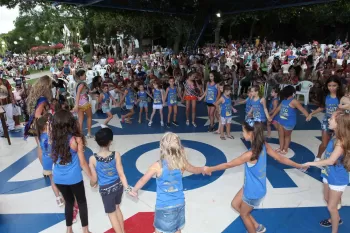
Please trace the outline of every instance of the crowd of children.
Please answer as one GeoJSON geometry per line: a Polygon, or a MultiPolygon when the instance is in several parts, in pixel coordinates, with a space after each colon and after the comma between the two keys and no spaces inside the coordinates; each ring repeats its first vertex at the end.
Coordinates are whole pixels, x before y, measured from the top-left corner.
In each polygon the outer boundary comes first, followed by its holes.
{"type": "MultiPolygon", "coordinates": [[[[183,93],[178,92],[175,78],[170,78],[168,88],[161,88],[162,83],[158,81],[152,82],[153,88],[150,92],[143,84],[139,82],[137,93],[132,82],[126,80],[126,86],[119,104],[111,95],[106,84],[97,98],[102,110],[108,117],[94,137],[101,150],[91,156],[88,164],[84,155],[86,141],[81,129],[82,122],[76,120],[72,112],[62,109],[40,117],[35,121],[40,148],[39,158],[45,174],[50,177],[52,188],[59,206],[65,205],[67,233],[72,233],[72,225],[79,209],[83,233],[88,233],[88,211],[84,185],[81,169],[89,177],[92,188],[98,186],[105,210],[115,231],[119,233],[125,233],[120,205],[124,191],[133,197],[138,197],[138,192],[152,177],[156,177],[157,187],[154,226],[157,232],[179,233],[185,224],[185,202],[182,178],[184,171],[199,174],[209,175],[213,172],[245,164],[245,178],[243,187],[233,199],[231,205],[240,214],[248,233],[265,232],[267,228],[252,217],[251,211],[259,206],[266,193],[266,171],[267,155],[284,164],[300,169],[305,170],[310,166],[324,166],[322,173],[324,185],[324,192],[331,218],[320,222],[321,226],[332,227],[332,233],[338,232],[338,225],[342,224],[337,207],[349,181],[350,159],[350,142],[348,142],[350,134],[350,102],[349,93],[343,94],[343,87],[338,77],[332,76],[326,81],[325,94],[318,109],[310,113],[294,98],[295,90],[294,86],[287,86],[281,91],[274,87],[271,92],[270,105],[265,98],[259,96],[259,86],[253,86],[249,89],[248,97],[241,102],[246,104],[245,121],[242,125],[243,138],[251,143],[251,149],[229,162],[211,167],[194,167],[188,162],[186,152],[178,135],[167,132],[160,141],[160,159],[154,163],[133,188],[128,185],[119,153],[109,149],[113,138],[113,131],[106,126],[112,118],[110,101],[119,106],[124,100],[126,108],[131,111],[122,116],[124,122],[131,123],[131,117],[134,113],[133,109],[135,104],[140,107],[139,124],[144,110],[148,121],[148,97],[153,99],[152,113],[148,125],[152,125],[153,118],[158,109],[163,126],[163,106],[167,105],[169,109],[166,124],[178,126],[177,119],[177,102],[180,97],[192,107],[192,125],[196,126],[194,121],[196,102],[205,98],[210,122],[209,131],[214,131],[215,119],[220,123],[218,131],[221,139],[233,139],[230,130],[232,115],[236,111],[232,104],[231,87],[215,79],[217,73],[211,72],[205,90],[200,94],[196,92],[195,81],[189,78],[185,83],[183,93]],[[322,133],[322,141],[316,161],[303,164],[297,164],[284,156],[288,151],[292,133],[296,124],[297,110],[301,111],[309,121],[318,112],[325,111],[325,118],[321,125],[322,133]],[[281,147],[274,149],[265,141],[265,131],[267,126],[269,138],[271,135],[271,124],[277,129],[281,147]],[[318,160],[321,156],[325,150],[325,160],[318,160]],[[223,133],[226,126],[226,135],[223,133]]],[[[82,109],[86,113],[90,107],[84,96],[89,92],[85,85],[78,84],[78,104],[75,111],[82,109]]],[[[188,106],[186,113],[188,126],[190,109],[188,106]]],[[[80,79],[84,80],[83,74],[80,79]]]]}

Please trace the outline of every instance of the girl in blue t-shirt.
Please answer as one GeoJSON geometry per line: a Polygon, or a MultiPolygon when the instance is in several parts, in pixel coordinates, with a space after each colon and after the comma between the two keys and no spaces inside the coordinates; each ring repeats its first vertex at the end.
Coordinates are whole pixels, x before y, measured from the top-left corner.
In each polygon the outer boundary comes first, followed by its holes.
{"type": "Polygon", "coordinates": [[[50,132],[52,151],[51,156],[54,164],[53,173],[53,180],[56,185],[63,196],[65,201],[65,215],[66,219],[67,233],[72,233],[73,214],[74,212],[73,208],[75,200],[77,201],[79,208],[82,227],[84,233],[88,233],[88,217],[87,204],[83,179],[82,170],[86,173],[90,180],[91,178],[91,172],[84,155],[84,148],[86,145],[86,140],[79,127],[77,122],[71,112],[65,110],[61,110],[56,112],[52,120],[50,132]]]}
{"type": "Polygon", "coordinates": [[[154,226],[157,232],[179,233],[185,224],[185,198],[182,180],[184,171],[196,174],[201,174],[203,171],[203,167],[194,167],[187,161],[186,156],[185,148],[182,146],[180,138],[176,134],[169,132],[163,136],[160,142],[160,160],[153,164],[146,173],[136,184],[132,191],[132,194],[136,194],[152,177],[156,176],[156,191],[157,195],[156,200],[154,226]]]}
{"type": "Polygon", "coordinates": [[[144,89],[146,88],[142,82],[140,85],[139,83],[139,90],[137,94],[137,102],[140,108],[139,117],[138,123],[141,123],[141,119],[143,111],[144,109],[146,117],[146,121],[149,121],[148,114],[148,97],[150,97],[152,98],[148,91],[144,89]]]}
{"type": "Polygon", "coordinates": [[[220,80],[219,74],[216,72],[212,71],[209,75],[209,81],[207,85],[206,89],[204,93],[199,99],[200,102],[204,97],[206,97],[205,101],[207,106],[208,114],[210,123],[209,127],[208,132],[212,132],[214,131],[215,117],[215,112],[216,106],[215,108],[215,103],[218,99],[218,97],[219,89],[218,84],[220,80]]]}
{"type": "Polygon", "coordinates": [[[57,187],[53,181],[52,175],[52,171],[53,163],[51,156],[51,143],[49,137],[48,130],[48,126],[49,126],[48,122],[50,122],[52,117],[50,114],[46,114],[37,120],[37,133],[39,140],[39,144],[41,149],[38,156],[40,162],[43,168],[43,175],[45,176],[49,176],[51,184],[52,189],[56,197],[56,201],[58,206],[60,206],[60,207],[64,205],[64,201],[62,197],[60,196],[59,191],[57,187]]]}
{"type": "Polygon", "coordinates": [[[278,113],[279,117],[278,121],[280,126],[279,129],[279,139],[280,147],[276,151],[284,155],[288,153],[289,146],[291,141],[291,135],[294,128],[296,124],[297,116],[297,110],[303,113],[307,118],[309,114],[306,109],[302,107],[302,106],[298,101],[294,99],[295,92],[295,88],[292,86],[286,86],[282,91],[282,95],[284,99],[282,101],[271,117],[273,119],[278,113]]]}
{"type": "Polygon", "coordinates": [[[161,126],[164,126],[163,115],[163,109],[164,101],[163,101],[165,98],[163,89],[161,89],[161,85],[160,81],[156,80],[158,81],[153,82],[153,87],[154,89],[152,90],[153,94],[153,108],[149,123],[148,122],[148,126],[151,126],[153,122],[153,118],[157,110],[159,110],[160,117],[161,121],[161,126]]]}
{"type": "Polygon", "coordinates": [[[125,105],[127,110],[129,110],[129,113],[126,114],[121,116],[123,123],[124,121],[129,124],[131,124],[132,123],[130,119],[134,114],[134,106],[135,98],[134,94],[133,85],[131,81],[130,80],[126,80],[126,88],[122,99],[125,99],[125,105]]]}
{"type": "Polygon", "coordinates": [[[333,131],[329,127],[329,120],[332,115],[337,109],[341,99],[344,96],[341,81],[338,76],[330,76],[327,80],[324,86],[325,87],[325,91],[323,95],[321,95],[322,98],[320,102],[320,107],[315,110],[309,114],[307,121],[310,121],[313,116],[321,112],[326,113],[321,124],[322,136],[322,141],[318,149],[317,158],[316,156],[316,161],[319,161],[327,146],[331,138],[333,131]]]}
{"type": "Polygon", "coordinates": [[[305,166],[310,166],[323,167],[321,174],[323,178],[324,188],[324,198],[327,203],[327,206],[330,213],[330,219],[321,220],[320,225],[326,227],[332,227],[332,232],[338,232],[338,228],[343,222],[340,217],[338,209],[338,205],[345,190],[349,183],[350,161],[350,110],[338,110],[330,116],[328,127],[335,132],[335,136],[330,139],[325,151],[325,156],[324,160],[306,163],[305,166]]]}
{"type": "Polygon", "coordinates": [[[116,107],[117,103],[116,102],[110,94],[109,91],[108,85],[105,85],[102,90],[104,91],[100,94],[99,101],[101,104],[103,113],[107,114],[107,117],[103,125],[102,123],[101,126],[103,128],[109,127],[107,125],[109,122],[113,117],[112,113],[111,112],[110,102],[111,100],[116,107]]]}
{"type": "Polygon", "coordinates": [[[164,97],[164,98],[168,98],[163,100],[164,104],[166,101],[168,108],[167,127],[170,128],[170,123],[174,124],[172,125],[178,126],[177,120],[177,113],[178,109],[177,104],[177,100],[178,96],[181,100],[181,96],[180,96],[178,91],[177,90],[177,86],[175,86],[175,79],[174,77],[170,77],[169,80],[169,86],[166,90],[164,97]],[[171,122],[171,115],[173,112],[173,121],[171,122]]]}
{"type": "Polygon", "coordinates": [[[244,185],[232,200],[231,205],[240,215],[246,228],[249,233],[264,232],[267,230],[263,225],[258,223],[251,214],[251,211],[259,206],[266,194],[266,172],[267,154],[271,156],[274,159],[283,164],[301,169],[305,169],[307,167],[300,164],[298,164],[285,157],[280,155],[273,150],[269,144],[265,142],[264,129],[264,124],[261,122],[250,121],[250,123],[244,122],[242,127],[244,139],[251,142],[251,149],[240,156],[226,163],[211,167],[205,167],[204,170],[205,174],[209,175],[213,172],[227,169],[244,164],[245,168],[245,172],[244,185]]]}
{"type": "Polygon", "coordinates": [[[223,94],[215,103],[216,108],[220,108],[221,109],[220,114],[221,127],[220,128],[220,136],[221,140],[226,140],[226,139],[224,135],[224,128],[226,125],[226,134],[227,138],[231,139],[235,139],[234,138],[231,134],[230,130],[231,126],[233,112],[236,113],[237,111],[232,105],[232,101],[230,97],[230,95],[232,91],[232,87],[228,85],[226,85],[223,90],[223,94]]]}
{"type": "Polygon", "coordinates": [[[114,151],[110,151],[110,146],[113,140],[113,133],[111,129],[107,128],[102,128],[95,135],[95,139],[100,148],[99,152],[90,157],[89,164],[91,170],[92,176],[90,183],[91,187],[95,187],[98,183],[99,187],[99,191],[101,196],[105,211],[107,213],[113,228],[116,233],[125,233],[123,216],[119,206],[121,202],[123,191],[124,190],[131,195],[134,195],[130,191],[126,177],[124,173],[123,167],[120,154],[114,151]]]}

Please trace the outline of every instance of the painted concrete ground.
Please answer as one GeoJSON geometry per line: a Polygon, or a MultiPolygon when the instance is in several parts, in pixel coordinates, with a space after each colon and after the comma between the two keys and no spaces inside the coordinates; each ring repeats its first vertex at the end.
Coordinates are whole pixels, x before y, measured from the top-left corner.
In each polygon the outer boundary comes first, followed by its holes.
{"type": "MultiPolygon", "coordinates": [[[[48,233],[65,232],[64,209],[57,207],[49,181],[42,176],[42,169],[36,155],[36,145],[33,138],[23,141],[21,132],[11,134],[12,146],[8,146],[6,139],[0,138],[0,233],[32,233],[43,232],[48,233]]],[[[198,166],[215,165],[232,159],[246,151],[246,144],[240,139],[241,131],[240,123],[244,117],[244,105],[237,106],[239,113],[233,118],[232,131],[236,139],[223,141],[216,135],[207,132],[208,119],[205,104],[198,104],[197,128],[185,125],[184,106],[180,104],[178,121],[181,126],[168,128],[161,126],[157,115],[151,128],[146,123],[138,124],[136,114],[132,125],[121,123],[121,109],[114,109],[114,117],[110,124],[115,135],[112,148],[121,153],[125,172],[130,184],[134,185],[151,164],[159,158],[159,140],[164,132],[171,131],[179,134],[187,151],[190,163],[198,166]]],[[[268,183],[268,192],[259,209],[252,212],[258,221],[266,225],[268,233],[326,233],[332,230],[320,227],[318,222],[329,216],[322,195],[322,184],[320,180],[320,169],[316,168],[309,169],[306,173],[278,164],[269,158],[267,171],[268,183]]],[[[214,173],[212,177],[185,174],[184,183],[186,202],[186,225],[183,232],[192,233],[246,232],[238,215],[230,206],[231,200],[243,185],[243,166],[222,172],[214,173]]],[[[152,225],[155,200],[155,182],[153,178],[139,194],[139,201],[124,195],[121,207],[126,221],[126,233],[153,233],[152,225]]],[[[305,118],[299,113],[296,128],[292,136],[291,149],[287,156],[298,162],[312,161],[319,145],[321,115],[310,122],[305,122],[305,118]]],[[[89,213],[89,223],[91,232],[96,233],[112,232],[108,218],[104,212],[102,201],[97,190],[90,188],[87,178],[84,176],[89,213]]],[[[350,233],[350,189],[347,189],[343,196],[341,213],[344,223],[340,228],[339,233],[350,233]]],[[[98,148],[93,139],[89,139],[85,155],[87,159],[98,148]]],[[[104,116],[95,114],[93,122],[93,133],[99,129],[104,116]]],[[[269,143],[278,144],[277,135],[274,131],[269,143]]],[[[73,229],[77,232],[82,232],[79,218],[73,229]]],[[[163,112],[167,115],[167,107],[163,112]]]]}

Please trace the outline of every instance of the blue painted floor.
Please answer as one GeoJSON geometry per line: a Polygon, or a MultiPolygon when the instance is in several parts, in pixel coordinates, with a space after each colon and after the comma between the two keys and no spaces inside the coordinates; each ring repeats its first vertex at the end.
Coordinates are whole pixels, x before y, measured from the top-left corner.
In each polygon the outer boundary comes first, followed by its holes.
{"type": "MultiPolygon", "coordinates": [[[[241,139],[241,123],[244,119],[244,105],[236,106],[239,112],[234,116],[231,131],[235,139],[223,141],[216,135],[207,132],[208,126],[207,110],[205,104],[199,102],[197,109],[196,127],[185,125],[185,106],[179,106],[178,121],[181,126],[161,127],[158,113],[151,128],[144,122],[138,125],[138,109],[131,124],[121,123],[121,115],[126,113],[117,108],[113,110],[114,117],[109,124],[115,135],[112,148],[122,154],[122,161],[128,181],[132,186],[145,173],[150,165],[159,159],[159,141],[164,132],[171,131],[179,134],[188,155],[189,162],[196,166],[215,165],[236,158],[248,149],[250,144],[241,139]]],[[[0,233],[35,233],[39,232],[54,233],[65,231],[64,208],[57,207],[49,179],[43,177],[41,165],[36,157],[36,145],[33,138],[23,141],[23,132],[11,133],[12,145],[8,147],[6,139],[0,139],[0,233]]],[[[267,194],[259,209],[252,211],[258,221],[266,226],[269,233],[322,233],[331,232],[331,229],[326,229],[319,226],[319,221],[329,216],[323,198],[319,167],[310,169],[306,173],[280,164],[269,157],[267,170],[268,186],[267,194]]],[[[186,224],[183,233],[191,233],[246,232],[239,215],[231,207],[230,203],[243,184],[243,166],[216,173],[211,177],[184,173],[184,185],[186,200],[186,224]]],[[[306,123],[304,115],[298,114],[297,125],[292,135],[292,142],[287,156],[300,163],[314,160],[320,141],[320,121],[322,115],[306,123]]],[[[84,176],[85,186],[88,203],[90,232],[103,233],[112,228],[105,213],[100,196],[97,190],[89,187],[88,179],[84,176]]],[[[121,207],[125,220],[141,212],[153,212],[155,203],[155,179],[152,179],[139,194],[139,201],[124,196],[121,207]]],[[[350,192],[348,188],[343,195],[341,213],[344,223],[339,229],[339,233],[350,233],[350,192]]],[[[105,116],[101,114],[94,114],[92,133],[98,132],[105,116]]],[[[87,160],[98,147],[93,139],[89,139],[85,154],[87,160]]],[[[274,130],[269,141],[274,148],[278,145],[277,134],[274,130]]],[[[82,232],[79,218],[77,223],[73,225],[74,232],[82,232]]],[[[167,108],[165,107],[163,116],[167,117],[167,108]]],[[[313,105],[308,110],[315,109],[313,105]]]]}

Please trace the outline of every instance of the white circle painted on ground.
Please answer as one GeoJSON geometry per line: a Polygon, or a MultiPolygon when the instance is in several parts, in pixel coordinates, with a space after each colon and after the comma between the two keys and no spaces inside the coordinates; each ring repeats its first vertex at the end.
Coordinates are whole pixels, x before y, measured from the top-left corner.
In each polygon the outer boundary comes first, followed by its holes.
{"type": "MultiPolygon", "coordinates": [[[[160,159],[160,149],[158,148],[146,152],[139,157],[136,162],[136,167],[141,173],[145,174],[151,165],[160,159]]],[[[206,159],[204,155],[198,151],[190,148],[185,148],[185,150],[187,154],[188,162],[194,166],[203,167],[206,163],[206,159]]],[[[192,174],[185,171],[183,175],[185,177],[190,175],[192,174]]]]}
{"type": "MultiPolygon", "coordinates": [[[[288,153],[286,155],[282,155],[285,157],[290,159],[290,158],[294,157],[295,154],[293,150],[289,148],[288,153]]],[[[269,143],[269,144],[274,150],[278,148],[279,148],[279,144],[269,143]]]]}

